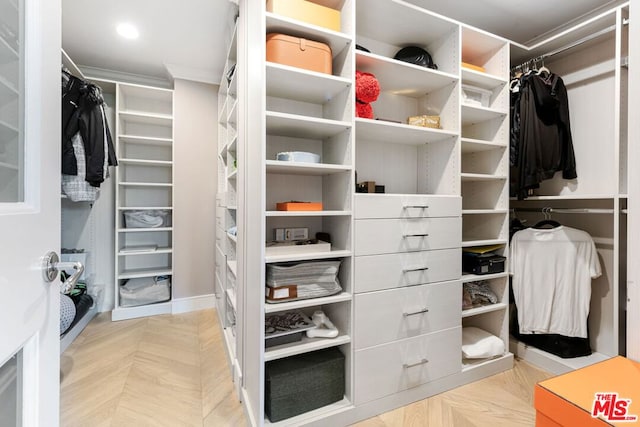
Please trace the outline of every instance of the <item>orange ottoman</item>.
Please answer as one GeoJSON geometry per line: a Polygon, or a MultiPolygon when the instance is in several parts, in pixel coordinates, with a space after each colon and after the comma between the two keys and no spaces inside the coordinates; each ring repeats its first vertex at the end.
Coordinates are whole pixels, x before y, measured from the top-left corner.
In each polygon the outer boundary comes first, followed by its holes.
{"type": "Polygon", "coordinates": [[[534,403],[536,411],[536,427],[579,427],[626,426],[640,424],[640,364],[619,356],[608,360],[562,375],[537,383],[534,392],[534,403]]]}

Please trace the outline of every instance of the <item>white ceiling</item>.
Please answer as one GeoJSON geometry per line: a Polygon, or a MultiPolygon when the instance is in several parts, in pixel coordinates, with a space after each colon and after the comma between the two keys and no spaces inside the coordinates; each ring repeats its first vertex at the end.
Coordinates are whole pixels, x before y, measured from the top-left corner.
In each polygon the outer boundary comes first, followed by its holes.
{"type": "MultiPolygon", "coordinates": [[[[224,65],[225,49],[225,35],[229,17],[229,0],[62,0],[63,32],[62,37],[63,47],[75,62],[82,66],[147,76],[159,79],[167,79],[169,75],[201,81],[218,82],[224,65]],[[115,25],[123,20],[137,25],[140,31],[140,38],[134,41],[124,40],[115,33],[115,25]]],[[[623,0],[406,0],[441,14],[501,36],[525,44],[596,9],[607,8],[623,0]]]]}

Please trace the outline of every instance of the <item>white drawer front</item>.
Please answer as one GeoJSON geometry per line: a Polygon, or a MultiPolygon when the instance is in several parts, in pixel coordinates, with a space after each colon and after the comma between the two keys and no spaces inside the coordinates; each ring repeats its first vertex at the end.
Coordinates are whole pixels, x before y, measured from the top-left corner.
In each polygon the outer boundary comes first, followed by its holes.
{"type": "Polygon", "coordinates": [[[355,349],[361,349],[385,343],[460,326],[461,322],[461,285],[460,281],[455,281],[368,293],[356,295],[355,302],[355,317],[357,321],[355,328],[355,349]]]}
{"type": "Polygon", "coordinates": [[[461,198],[456,196],[441,196],[376,194],[355,194],[355,219],[394,218],[431,217],[461,216],[461,198]]]}
{"type": "Polygon", "coordinates": [[[461,246],[461,220],[458,216],[449,218],[390,219],[355,220],[355,256],[419,251],[438,249],[455,248],[461,246]]]}
{"type": "Polygon", "coordinates": [[[355,351],[355,404],[357,405],[390,395],[461,371],[461,327],[450,329],[362,350],[355,351]]]}
{"type": "Polygon", "coordinates": [[[456,280],[461,277],[461,248],[450,249],[365,256],[355,257],[355,292],[358,293],[416,285],[441,281],[456,280]]]}

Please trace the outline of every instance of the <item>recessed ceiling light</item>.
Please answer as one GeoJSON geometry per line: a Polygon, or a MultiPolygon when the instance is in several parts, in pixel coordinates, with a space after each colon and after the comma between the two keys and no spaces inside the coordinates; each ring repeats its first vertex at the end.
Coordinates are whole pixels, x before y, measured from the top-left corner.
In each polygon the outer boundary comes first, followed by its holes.
{"type": "Polygon", "coordinates": [[[139,36],[139,32],[137,28],[133,24],[127,23],[119,23],[116,28],[118,34],[123,37],[127,39],[137,39],[139,36]]]}

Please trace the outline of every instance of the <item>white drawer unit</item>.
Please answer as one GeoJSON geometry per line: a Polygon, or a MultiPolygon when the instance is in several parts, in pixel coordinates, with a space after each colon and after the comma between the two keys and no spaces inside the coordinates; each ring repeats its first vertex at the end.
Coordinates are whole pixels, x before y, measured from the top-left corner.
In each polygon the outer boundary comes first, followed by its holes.
{"type": "Polygon", "coordinates": [[[419,336],[361,350],[355,351],[355,404],[357,405],[387,396],[441,378],[457,373],[461,371],[461,328],[457,327],[437,332],[419,336]]]}
{"type": "Polygon", "coordinates": [[[360,293],[443,281],[458,280],[461,276],[461,248],[450,249],[365,256],[355,257],[355,292],[360,293]]]}
{"type": "Polygon", "coordinates": [[[386,219],[355,220],[355,256],[440,249],[460,247],[461,241],[461,219],[457,216],[447,218],[386,219]]]}
{"type": "Polygon", "coordinates": [[[355,301],[355,316],[358,321],[355,328],[355,344],[356,350],[406,338],[413,337],[454,327],[461,325],[461,282],[455,281],[388,290],[357,295],[355,301]]]}
{"type": "Polygon", "coordinates": [[[357,194],[355,197],[355,219],[395,218],[440,217],[457,216],[461,216],[461,198],[454,196],[440,196],[379,194],[357,194]]]}

